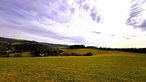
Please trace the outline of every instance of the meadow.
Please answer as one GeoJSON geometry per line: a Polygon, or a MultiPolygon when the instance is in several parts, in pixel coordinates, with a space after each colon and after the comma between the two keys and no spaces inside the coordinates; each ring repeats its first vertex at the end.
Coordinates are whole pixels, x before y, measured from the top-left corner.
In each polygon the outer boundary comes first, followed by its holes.
{"type": "Polygon", "coordinates": [[[69,53],[74,52],[83,53],[91,51],[94,55],[92,56],[58,56],[38,57],[18,57],[0,58],[0,82],[146,82],[146,54],[142,54],[126,52],[116,51],[105,51],[93,49],[74,49],[70,50],[68,49],[64,49],[65,51],[69,53]]]}

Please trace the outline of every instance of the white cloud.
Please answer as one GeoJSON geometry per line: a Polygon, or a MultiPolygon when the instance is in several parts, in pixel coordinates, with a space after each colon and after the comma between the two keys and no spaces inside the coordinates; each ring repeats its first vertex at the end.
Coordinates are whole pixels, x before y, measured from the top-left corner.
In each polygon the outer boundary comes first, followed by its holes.
{"type": "MultiPolygon", "coordinates": [[[[13,7],[11,8],[5,5],[1,5],[7,8],[8,7],[9,10],[4,11],[0,9],[0,18],[1,25],[0,23],[1,28],[0,29],[2,32],[0,36],[12,37],[17,38],[33,40],[44,42],[58,43],[69,44],[81,44],[98,46],[113,47],[146,47],[146,38],[145,40],[146,32],[142,31],[138,28],[133,28],[133,26],[130,26],[125,24],[129,16],[130,10],[130,1],[132,0],[85,0],[84,2],[80,2],[84,0],[59,0],[45,1],[38,0],[38,2],[36,1],[37,2],[27,1],[31,3],[28,4],[28,9],[22,8],[26,6],[23,6],[18,8],[16,3],[16,7],[13,11],[14,4],[9,5],[13,7]],[[9,31],[7,30],[12,30],[13,33],[8,33],[9,31]],[[102,20],[98,21],[98,18],[102,20]],[[21,15],[25,17],[21,17],[21,16],[21,15]],[[34,4],[36,3],[37,5],[34,4]]],[[[142,14],[142,18],[146,18],[145,12],[143,13],[142,14]]],[[[7,0],[5,3],[10,4],[7,0]]],[[[145,7],[144,4],[143,7],[145,7]]]]}

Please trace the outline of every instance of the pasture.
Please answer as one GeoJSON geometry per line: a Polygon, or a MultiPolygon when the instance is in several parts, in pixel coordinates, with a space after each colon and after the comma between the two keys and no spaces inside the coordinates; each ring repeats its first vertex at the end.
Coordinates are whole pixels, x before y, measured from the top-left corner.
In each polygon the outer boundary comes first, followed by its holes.
{"type": "Polygon", "coordinates": [[[131,53],[127,52],[113,51],[106,51],[90,49],[86,50],[84,49],[80,49],[82,50],[65,50],[69,52],[73,52],[75,51],[81,53],[85,51],[89,51],[93,53],[95,55],[91,56],[58,56],[38,57],[18,57],[0,58],[0,82],[124,82],[145,82],[146,80],[146,55],[144,54],[131,53]]]}

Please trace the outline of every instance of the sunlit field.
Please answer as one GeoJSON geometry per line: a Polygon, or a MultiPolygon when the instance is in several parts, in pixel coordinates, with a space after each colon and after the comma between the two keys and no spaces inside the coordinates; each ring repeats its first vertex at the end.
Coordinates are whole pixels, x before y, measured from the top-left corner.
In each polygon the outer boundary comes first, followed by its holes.
{"type": "MultiPolygon", "coordinates": [[[[126,52],[112,51],[105,51],[96,50],[92,50],[94,51],[88,50],[94,54],[93,56],[58,56],[38,57],[18,57],[0,58],[0,82],[122,82],[139,82],[137,81],[145,82],[146,80],[146,55],[144,54],[130,53],[126,52]]],[[[77,52],[82,51],[81,49],[77,52]]]]}

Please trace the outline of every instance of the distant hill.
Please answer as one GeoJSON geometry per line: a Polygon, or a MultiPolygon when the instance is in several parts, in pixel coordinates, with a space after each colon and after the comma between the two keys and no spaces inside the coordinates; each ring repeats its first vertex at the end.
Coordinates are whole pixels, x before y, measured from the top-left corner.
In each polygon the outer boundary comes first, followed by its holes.
{"type": "Polygon", "coordinates": [[[7,45],[12,45],[25,44],[30,44],[31,43],[36,44],[40,44],[45,45],[51,47],[68,47],[68,45],[60,44],[46,43],[33,41],[26,40],[16,39],[8,38],[0,37],[0,46],[4,45],[2,46],[7,45]]]}
{"type": "Polygon", "coordinates": [[[69,45],[62,44],[58,44],[48,43],[42,43],[40,44],[46,45],[50,47],[56,48],[59,47],[68,47],[69,45]]]}

